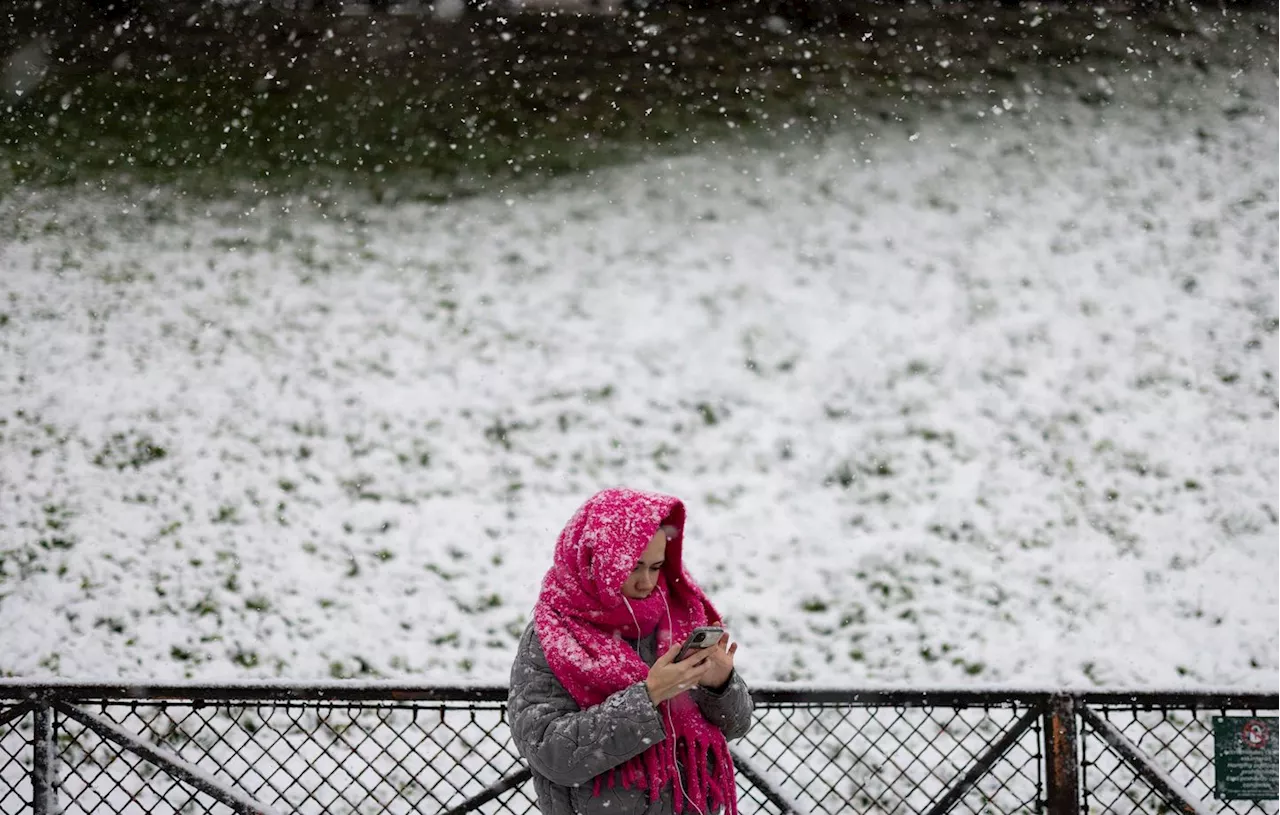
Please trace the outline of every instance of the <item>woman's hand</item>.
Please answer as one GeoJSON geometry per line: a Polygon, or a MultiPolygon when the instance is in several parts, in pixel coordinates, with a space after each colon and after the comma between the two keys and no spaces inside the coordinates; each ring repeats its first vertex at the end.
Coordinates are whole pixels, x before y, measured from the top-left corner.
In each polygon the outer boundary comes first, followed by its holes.
{"type": "Polygon", "coordinates": [[[711,648],[707,649],[710,666],[698,683],[705,687],[718,689],[725,685],[731,677],[734,669],[734,657],[737,647],[736,643],[729,644],[729,632],[725,630],[718,643],[711,648]]]}
{"type": "Polygon", "coordinates": [[[706,675],[712,667],[716,649],[712,648],[696,651],[681,662],[674,661],[682,645],[676,644],[657,660],[649,670],[645,683],[651,699],[655,705],[675,697],[696,685],[703,684],[706,675]]]}

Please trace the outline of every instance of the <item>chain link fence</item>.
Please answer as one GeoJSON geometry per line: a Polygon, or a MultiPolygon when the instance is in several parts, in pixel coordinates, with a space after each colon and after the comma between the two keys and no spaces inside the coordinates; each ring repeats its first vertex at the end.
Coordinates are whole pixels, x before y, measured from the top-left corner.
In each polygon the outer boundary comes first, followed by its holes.
{"type": "MultiPolygon", "coordinates": [[[[24,685],[0,680],[0,815],[78,813],[415,813],[537,813],[528,772],[511,744],[505,717],[506,688],[428,688],[371,684],[114,687],[67,684],[24,685]]],[[[733,744],[741,813],[1023,813],[1027,812],[1154,813],[1174,811],[1277,813],[1276,801],[1215,800],[1213,717],[1275,715],[1277,695],[1082,694],[764,689],[755,691],[756,723],[749,735],[733,744]]]]}
{"type": "MultiPolygon", "coordinates": [[[[959,812],[1024,812],[1034,808],[1042,785],[1039,719],[1030,707],[1015,701],[962,707],[902,703],[879,706],[811,704],[802,700],[783,704],[759,704],[754,729],[734,748],[739,760],[786,794],[792,809],[801,812],[832,813],[928,812],[1004,735],[1014,738],[1009,750],[972,793],[957,802],[959,812]]],[[[745,790],[745,796],[766,807],[760,811],[773,811],[759,788],[745,790]]]]}
{"type": "Polygon", "coordinates": [[[1109,743],[1100,729],[1099,721],[1109,724],[1152,759],[1156,765],[1193,800],[1207,802],[1209,811],[1241,813],[1277,813],[1276,801],[1213,801],[1215,782],[1213,716],[1257,716],[1258,710],[1215,710],[1159,704],[1159,700],[1128,705],[1095,706],[1093,716],[1085,718],[1081,741],[1083,811],[1118,815],[1171,811],[1156,787],[1139,775],[1116,747],[1109,743]]]}

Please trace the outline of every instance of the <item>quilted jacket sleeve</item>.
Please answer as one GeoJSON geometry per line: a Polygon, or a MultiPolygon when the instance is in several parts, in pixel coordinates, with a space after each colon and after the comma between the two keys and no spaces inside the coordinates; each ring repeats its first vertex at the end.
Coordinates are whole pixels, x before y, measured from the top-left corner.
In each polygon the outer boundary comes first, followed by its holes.
{"type": "Polygon", "coordinates": [[[508,715],[514,741],[521,754],[536,773],[561,786],[577,786],[645,751],[650,745],[666,739],[662,721],[643,683],[637,683],[615,693],[598,705],[582,710],[556,677],[548,665],[534,628],[531,624],[523,635],[512,671],[508,703],[508,715]]]}
{"type": "Polygon", "coordinates": [[[752,724],[753,702],[746,684],[735,669],[728,684],[723,690],[715,691],[704,688],[697,688],[691,692],[704,717],[723,732],[726,739],[731,741],[745,736],[752,724]]]}

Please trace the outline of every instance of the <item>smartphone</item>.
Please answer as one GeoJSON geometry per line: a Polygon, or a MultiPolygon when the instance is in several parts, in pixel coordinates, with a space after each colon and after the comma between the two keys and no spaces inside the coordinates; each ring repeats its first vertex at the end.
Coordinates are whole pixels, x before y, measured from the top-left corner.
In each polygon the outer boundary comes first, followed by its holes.
{"type": "Polygon", "coordinates": [[[700,626],[693,630],[679,652],[674,661],[679,663],[694,651],[714,646],[719,642],[725,632],[722,628],[714,626],[700,626]]]}

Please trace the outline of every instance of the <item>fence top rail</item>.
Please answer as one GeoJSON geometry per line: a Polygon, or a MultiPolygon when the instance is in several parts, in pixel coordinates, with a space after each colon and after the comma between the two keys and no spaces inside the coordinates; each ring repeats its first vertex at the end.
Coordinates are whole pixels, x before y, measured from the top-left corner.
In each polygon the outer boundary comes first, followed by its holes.
{"type": "MultiPolygon", "coordinates": [[[[507,701],[508,686],[495,684],[455,685],[414,684],[391,681],[338,681],[316,682],[243,680],[211,683],[173,681],[155,682],[124,681],[36,680],[0,678],[0,701],[125,702],[162,701],[178,702],[385,703],[414,702],[497,704],[507,701]]],[[[1245,689],[1103,689],[1095,690],[1004,688],[949,688],[831,687],[804,685],[752,686],[752,697],[761,706],[947,707],[956,708],[1000,706],[1045,706],[1056,697],[1069,696],[1078,703],[1100,707],[1256,710],[1280,710],[1280,692],[1245,689]]]]}

